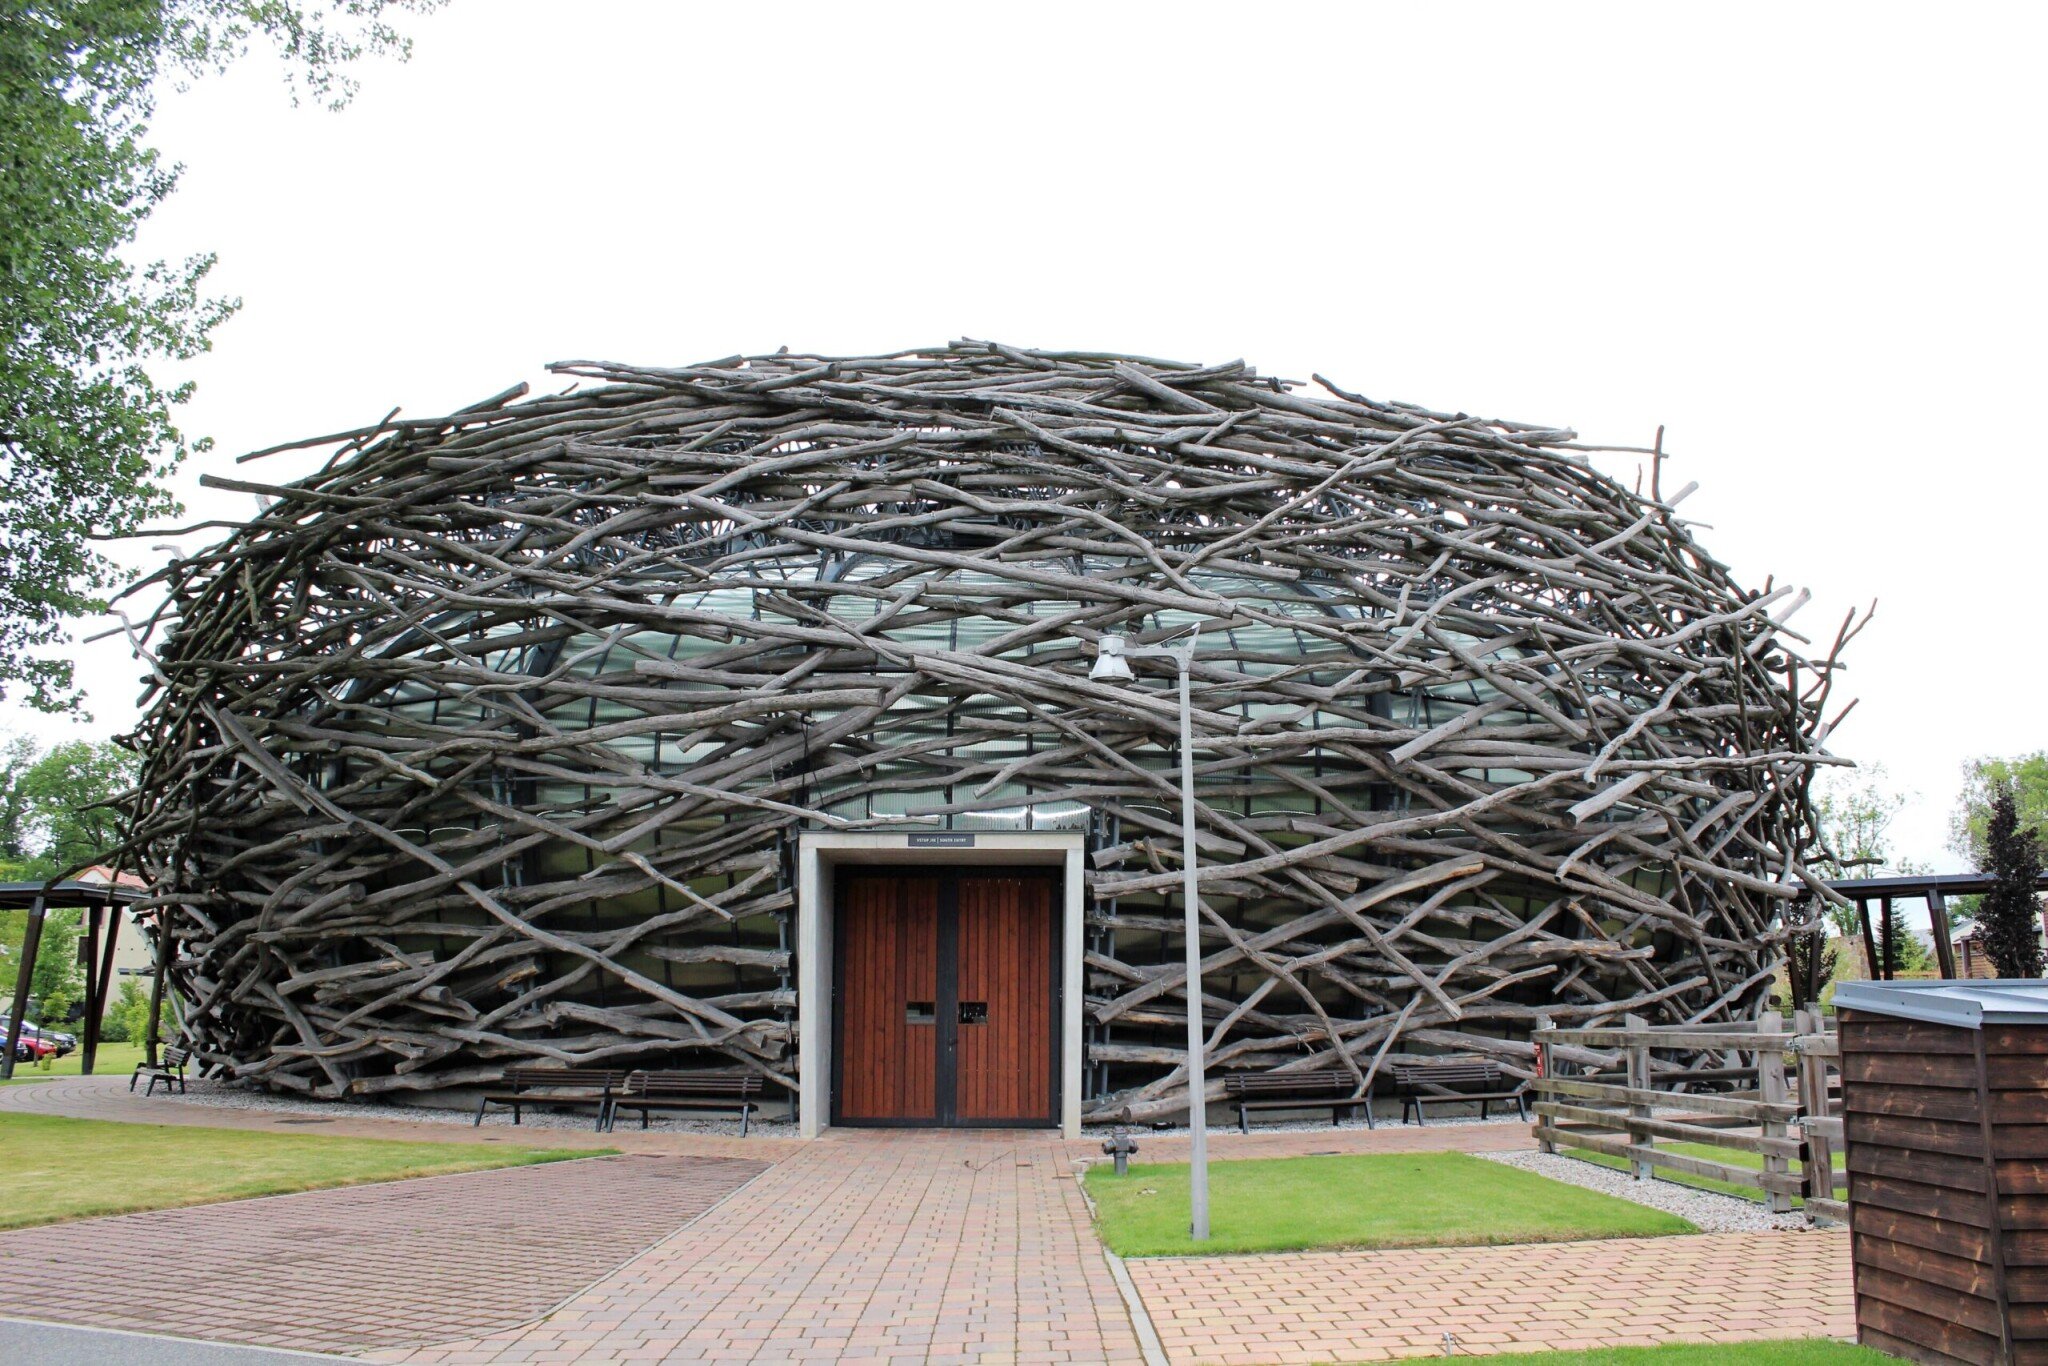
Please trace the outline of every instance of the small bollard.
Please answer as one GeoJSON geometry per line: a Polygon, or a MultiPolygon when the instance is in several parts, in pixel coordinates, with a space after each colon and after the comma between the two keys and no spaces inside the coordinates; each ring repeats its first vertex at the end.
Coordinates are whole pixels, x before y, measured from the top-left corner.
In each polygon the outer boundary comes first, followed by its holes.
{"type": "Polygon", "coordinates": [[[1127,1175],[1129,1157],[1138,1152],[1138,1144],[1128,1131],[1119,1129],[1103,1142],[1102,1147],[1104,1153],[1113,1157],[1115,1174],[1119,1176],[1127,1175]]]}

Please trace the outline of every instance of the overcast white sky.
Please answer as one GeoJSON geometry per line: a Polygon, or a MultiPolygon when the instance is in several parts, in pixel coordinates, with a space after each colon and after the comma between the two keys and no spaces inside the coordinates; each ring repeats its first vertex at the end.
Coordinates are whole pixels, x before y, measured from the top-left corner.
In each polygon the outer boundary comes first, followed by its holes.
{"type": "MultiPolygon", "coordinates": [[[[975,336],[1034,346],[1115,349],[1200,362],[1243,357],[1265,371],[1446,409],[1574,426],[1589,439],[1645,445],[1661,422],[1702,541],[1752,584],[1772,574],[1816,594],[1794,626],[1830,636],[1850,604],[1880,603],[1841,693],[1862,701],[1833,746],[1917,794],[1895,829],[1901,852],[1949,869],[1944,830],[1965,757],[2048,745],[2037,694],[2048,672],[2034,589],[2048,480],[2041,461],[2043,13],[2038,7],[1718,6],[760,5],[461,0],[421,21],[412,63],[372,65],[347,112],[295,109],[264,60],[163,100],[157,138],[187,174],[144,242],[157,255],[217,250],[216,286],[247,301],[201,364],[187,427],[220,443],[184,480],[193,513],[242,514],[250,500],[200,492],[188,477],[280,440],[469,403],[566,357],[672,364],[779,347],[854,354],[975,336]]],[[[0,708],[0,724],[45,735],[110,734],[132,721],[136,666],[112,644],[82,650],[95,721],[79,728],[0,708]]],[[[310,464],[281,457],[256,468],[281,479],[310,464]]]]}

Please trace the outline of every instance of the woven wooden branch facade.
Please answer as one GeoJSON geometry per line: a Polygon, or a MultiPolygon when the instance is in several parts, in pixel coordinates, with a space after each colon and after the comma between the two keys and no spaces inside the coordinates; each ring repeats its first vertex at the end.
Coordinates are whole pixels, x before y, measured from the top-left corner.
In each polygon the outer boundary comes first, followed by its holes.
{"type": "Polygon", "coordinates": [[[966,344],[864,360],[772,355],[669,370],[573,362],[557,369],[598,385],[534,400],[516,391],[447,417],[342,434],[322,473],[285,486],[212,480],[261,495],[263,513],[155,578],[164,606],[136,632],[157,679],[136,743],[146,766],[128,857],[151,877],[194,1047],[228,1074],[327,1096],[471,1085],[524,1061],[746,1068],[795,1090],[795,837],[809,829],[1084,830],[1088,842],[1084,1105],[1089,1116],[1147,1118],[1185,1109],[1176,728],[1170,676],[1119,686],[1086,676],[1102,632],[1152,642],[1201,624],[1193,675],[1211,1085],[1232,1069],[1348,1068],[1363,1084],[1391,1056],[1475,1049],[1524,1068],[1532,1022],[1743,1019],[1766,1001],[1787,909],[1811,892],[1809,786],[1834,659],[1806,662],[1780,624],[1788,596],[1741,590],[1659,503],[1594,472],[1567,432],[1450,416],[1262,379],[1249,369],[966,344]]]}

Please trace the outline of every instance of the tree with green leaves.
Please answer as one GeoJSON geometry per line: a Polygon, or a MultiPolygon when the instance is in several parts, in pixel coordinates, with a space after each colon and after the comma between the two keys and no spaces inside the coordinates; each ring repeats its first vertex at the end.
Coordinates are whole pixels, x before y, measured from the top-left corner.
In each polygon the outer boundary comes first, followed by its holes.
{"type": "MultiPolygon", "coordinates": [[[[1925,871],[1923,864],[1893,854],[1889,830],[1909,797],[1892,789],[1883,764],[1862,765],[1854,774],[1832,771],[1817,784],[1814,799],[1822,850],[1812,863],[1818,873],[1831,880],[1903,875],[1925,871]]],[[[1876,955],[1888,954],[1891,973],[1924,971],[1931,963],[1931,953],[1909,924],[1903,903],[1894,903],[1885,917],[1872,926],[1876,955]]],[[[1829,905],[1828,918],[1841,938],[1857,946],[1853,957],[1860,963],[1872,956],[1863,950],[1861,921],[1853,908],[1829,905]]],[[[1868,966],[1873,976],[1887,975],[1877,963],[1868,966]]],[[[1958,919],[1953,902],[1948,908],[1951,925],[1958,919]]]]}
{"type": "Polygon", "coordinates": [[[1891,789],[1886,769],[1881,763],[1861,766],[1852,774],[1832,769],[1817,783],[1813,799],[1823,846],[1812,867],[1828,879],[1876,876],[1893,866],[1888,830],[1906,801],[1906,796],[1891,789]]]}
{"type": "Polygon", "coordinates": [[[40,756],[40,749],[32,737],[13,736],[0,743],[0,880],[15,881],[29,878],[31,812],[24,784],[40,756]]]}
{"type": "Polygon", "coordinates": [[[111,802],[135,785],[138,766],[134,754],[109,741],[71,741],[42,752],[32,742],[18,737],[0,746],[0,862],[7,867],[9,880],[28,880],[63,875],[98,861],[106,851],[119,842],[120,819],[111,802]]]}
{"type": "Polygon", "coordinates": [[[432,10],[441,0],[0,0],[0,516],[0,699],[20,690],[37,709],[60,710],[78,706],[71,661],[37,654],[64,638],[66,619],[98,611],[122,576],[96,542],[131,534],[178,509],[166,481],[185,457],[206,445],[180,431],[175,411],[192,393],[190,382],[166,388],[152,373],[162,363],[188,360],[208,349],[210,334],[238,305],[204,290],[212,255],[137,264],[127,254],[143,222],[176,187],[179,171],[147,143],[159,85],[224,68],[265,38],[287,59],[292,84],[337,108],[353,93],[348,66],[368,53],[407,51],[387,16],[394,10],[432,10]]]}
{"type": "MultiPolygon", "coordinates": [[[[1889,830],[1908,797],[1892,789],[1883,764],[1859,766],[1853,775],[1833,770],[1816,785],[1814,805],[1818,820],[1821,848],[1811,863],[1815,871],[1828,880],[1872,877],[1920,871],[1912,861],[1893,856],[1889,830]]],[[[1838,927],[1844,934],[1861,933],[1852,916],[1838,908],[1830,908],[1838,927]]]]}
{"type": "MultiPolygon", "coordinates": [[[[74,1006],[84,998],[84,974],[79,959],[79,945],[84,935],[83,914],[79,909],[53,909],[46,914],[30,985],[30,1006],[26,1019],[57,1027],[69,1017],[74,1006]]],[[[15,932],[9,962],[17,966],[21,933],[15,932]]],[[[14,973],[9,972],[5,1000],[11,1001],[14,973]]],[[[13,912],[13,916],[26,923],[26,912],[13,912]]],[[[0,1014],[8,1007],[0,1004],[0,1014]]]]}
{"type": "Polygon", "coordinates": [[[1983,895],[1978,914],[1982,943],[2001,978],[2040,978],[2043,974],[2042,926],[2036,888],[2043,868],[2037,833],[2023,824],[2014,787],[2008,782],[1994,790],[1986,832],[1986,870],[1996,879],[1993,888],[1983,895]]]}
{"type": "MultiPolygon", "coordinates": [[[[7,880],[31,881],[64,875],[94,863],[119,840],[120,820],[110,802],[135,784],[137,765],[135,756],[111,742],[72,741],[40,753],[32,742],[17,738],[0,747],[0,862],[4,862],[7,880]]],[[[54,910],[47,916],[31,979],[31,992],[38,1018],[52,1023],[62,1019],[83,995],[83,976],[76,957],[83,921],[77,910],[54,910]]],[[[0,911],[0,945],[9,955],[0,961],[0,983],[11,994],[28,917],[27,911],[0,911]]]]}
{"type": "Polygon", "coordinates": [[[34,857],[47,876],[65,874],[101,860],[120,841],[121,816],[112,803],[136,784],[138,772],[137,756],[111,742],[73,741],[57,745],[35,762],[22,782],[26,804],[33,821],[34,857]]]}
{"type": "Polygon", "coordinates": [[[122,979],[102,1025],[100,1036],[102,1042],[122,1043],[142,1043],[146,1039],[149,1011],[149,993],[133,977],[122,979]]]}
{"type": "Polygon", "coordinates": [[[1964,782],[1958,805],[1950,818],[1949,848],[1980,870],[1989,870],[1989,828],[1995,796],[2003,789],[2012,793],[2018,827],[2035,833],[2036,837],[2048,837],[2048,751],[2037,751],[2010,757],[1979,757],[1963,765],[1964,782]]]}
{"type": "Polygon", "coordinates": [[[1788,936],[1786,968],[1791,1007],[1796,1010],[1818,1004],[1824,989],[1835,977],[1839,964],[1839,953],[1829,940],[1827,918],[1818,918],[1810,928],[1788,936]]]}
{"type": "Polygon", "coordinates": [[[1879,976],[1888,978],[1926,971],[1932,964],[1930,949],[1917,938],[1906,921],[1902,901],[1896,900],[1882,906],[1875,929],[1879,953],[1885,960],[1885,969],[1879,976]]]}

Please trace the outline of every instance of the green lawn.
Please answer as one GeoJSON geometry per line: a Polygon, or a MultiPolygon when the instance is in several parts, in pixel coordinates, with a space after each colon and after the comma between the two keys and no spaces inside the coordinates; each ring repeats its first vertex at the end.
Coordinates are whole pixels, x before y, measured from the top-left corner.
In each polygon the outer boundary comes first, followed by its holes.
{"type": "MultiPolygon", "coordinates": [[[[1763,1155],[1705,1144],[1675,1141],[1660,1141],[1657,1146],[1678,1155],[1697,1157],[1720,1162],[1726,1165],[1762,1170],[1763,1155]]],[[[1706,1177],[1659,1168],[1658,1179],[1730,1195],[1760,1203],[1765,1199],[1761,1190],[1706,1177]]],[[[1630,1164],[1626,1159],[1579,1148],[1560,1148],[1562,1155],[1619,1170],[1627,1170],[1630,1164]]],[[[1833,1151],[1834,1166],[1838,1172],[1843,1169],[1845,1154],[1840,1148],[1833,1151]]],[[[1796,1161],[1791,1168],[1795,1176],[1803,1169],[1796,1161]]],[[[1803,1200],[1795,1196],[1793,1202],[1795,1207],[1803,1205],[1803,1200]]]]}
{"type": "Polygon", "coordinates": [[[0,1151],[7,1155],[0,1177],[0,1229],[83,1217],[192,1205],[255,1196],[598,1155],[615,1150],[538,1149],[506,1144],[392,1141],[85,1120],[39,1115],[0,1114],[0,1151]]]}
{"type": "Polygon", "coordinates": [[[1109,1247],[1123,1257],[1273,1251],[1319,1248],[1491,1244],[1688,1233],[1694,1226],[1675,1216],[1462,1153],[1423,1153],[1216,1161],[1210,1166],[1211,1238],[1198,1246],[1189,1239],[1188,1169],[1185,1164],[1136,1164],[1120,1179],[1107,1164],[1090,1167],[1085,1187],[1097,1206],[1099,1232],[1109,1247]]]}
{"type": "Polygon", "coordinates": [[[1645,1348],[1614,1348],[1597,1350],[1508,1354],[1472,1358],[1492,1366],[1876,1366],[1895,1365],[1897,1359],[1878,1351],[1828,1339],[1788,1339],[1730,1344],[1677,1344],[1645,1348]]]}
{"type": "MultiPolygon", "coordinates": [[[[117,1043],[102,1043],[98,1048],[95,1061],[95,1075],[128,1077],[143,1059],[144,1048],[139,1044],[117,1043]]],[[[19,1083],[81,1074],[82,1054],[75,1050],[63,1058],[52,1060],[47,1068],[37,1064],[17,1062],[12,1081],[19,1083]]]]}

